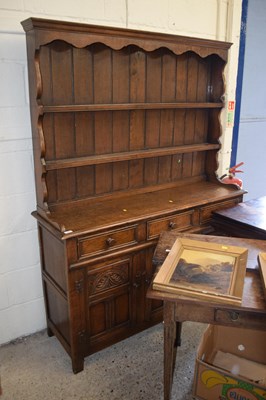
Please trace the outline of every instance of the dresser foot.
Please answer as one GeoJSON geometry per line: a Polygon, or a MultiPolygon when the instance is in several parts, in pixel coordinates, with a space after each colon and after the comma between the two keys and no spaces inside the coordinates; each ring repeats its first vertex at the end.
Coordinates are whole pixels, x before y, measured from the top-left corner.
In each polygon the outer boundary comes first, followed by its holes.
{"type": "Polygon", "coordinates": [[[83,371],[84,367],[84,358],[78,358],[80,359],[72,360],[72,369],[74,374],[76,374],[82,371],[83,371]]]}
{"type": "Polygon", "coordinates": [[[50,337],[54,336],[54,332],[50,329],[52,328],[47,327],[47,335],[50,337]]]}

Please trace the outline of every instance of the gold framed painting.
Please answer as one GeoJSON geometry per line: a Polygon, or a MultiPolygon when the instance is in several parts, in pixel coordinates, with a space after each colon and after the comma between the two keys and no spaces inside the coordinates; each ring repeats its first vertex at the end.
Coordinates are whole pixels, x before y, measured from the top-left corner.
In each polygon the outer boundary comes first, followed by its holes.
{"type": "Polygon", "coordinates": [[[265,300],[266,298],[266,253],[259,253],[258,259],[259,261],[259,267],[261,280],[264,294],[265,300]]]}
{"type": "Polygon", "coordinates": [[[201,300],[232,304],[241,304],[247,260],[248,251],[246,248],[194,240],[183,238],[176,240],[173,246],[154,279],[153,284],[153,289],[160,290],[175,294],[180,297],[192,297],[201,300]]]}

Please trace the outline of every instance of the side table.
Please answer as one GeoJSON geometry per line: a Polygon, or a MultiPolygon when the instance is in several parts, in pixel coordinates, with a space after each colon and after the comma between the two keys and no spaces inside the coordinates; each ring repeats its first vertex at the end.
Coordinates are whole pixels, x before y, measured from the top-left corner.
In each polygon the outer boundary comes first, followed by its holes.
{"type": "Polygon", "coordinates": [[[182,297],[162,291],[154,290],[151,287],[148,291],[147,296],[152,299],[163,300],[164,306],[163,316],[164,318],[164,400],[170,400],[173,373],[175,364],[176,348],[179,343],[181,326],[182,322],[186,321],[190,321],[252,329],[266,330],[266,302],[264,296],[258,268],[257,256],[259,252],[266,252],[266,241],[250,239],[187,234],[181,234],[173,231],[162,233],[155,251],[153,260],[155,265],[159,268],[162,264],[168,253],[166,251],[170,249],[177,238],[182,237],[210,242],[239,246],[248,248],[248,257],[242,304],[237,306],[224,304],[213,303],[187,297],[182,297]]]}
{"type": "Polygon", "coordinates": [[[213,212],[213,221],[212,225],[217,229],[231,236],[251,238],[256,239],[266,239],[266,196],[240,203],[235,206],[225,209],[213,212]]]}

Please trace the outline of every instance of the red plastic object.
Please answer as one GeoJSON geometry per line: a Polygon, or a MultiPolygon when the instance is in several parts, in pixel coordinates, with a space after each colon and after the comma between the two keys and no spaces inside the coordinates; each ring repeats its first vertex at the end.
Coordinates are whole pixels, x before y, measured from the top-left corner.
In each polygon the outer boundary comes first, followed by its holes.
{"type": "Polygon", "coordinates": [[[243,183],[242,180],[236,177],[235,178],[235,173],[243,173],[243,171],[242,170],[238,170],[236,169],[245,163],[243,162],[242,162],[238,164],[230,168],[229,167],[229,171],[228,175],[224,175],[221,177],[221,181],[226,184],[234,184],[242,188],[243,183]]]}

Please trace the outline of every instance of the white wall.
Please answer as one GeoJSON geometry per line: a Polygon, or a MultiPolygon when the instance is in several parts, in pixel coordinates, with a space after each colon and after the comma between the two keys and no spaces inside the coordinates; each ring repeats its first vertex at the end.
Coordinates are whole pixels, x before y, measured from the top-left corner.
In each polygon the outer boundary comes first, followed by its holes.
{"type": "Polygon", "coordinates": [[[265,43],[266,33],[266,0],[253,0],[248,2],[248,11],[246,35],[246,42],[244,64],[244,69],[242,95],[240,116],[239,135],[237,154],[237,162],[244,161],[242,168],[244,172],[240,177],[243,181],[243,186],[249,192],[245,196],[245,200],[259,197],[266,196],[265,176],[266,170],[266,158],[265,154],[266,144],[266,99],[265,95],[266,81],[265,69],[266,61],[265,43]]]}
{"type": "MultiPolygon", "coordinates": [[[[20,22],[31,16],[56,19],[61,19],[94,24],[116,26],[172,33],[211,39],[228,40],[234,42],[227,71],[227,99],[234,100],[241,8],[241,0],[78,0],[74,1],[50,0],[0,0],[0,77],[1,81],[0,102],[0,210],[1,215],[0,234],[0,344],[21,336],[43,329],[45,325],[44,307],[42,293],[36,223],[30,214],[35,208],[35,200],[30,123],[29,113],[25,37],[20,22]]],[[[232,128],[226,126],[226,111],[222,117],[225,135],[222,140],[224,144],[220,157],[221,164],[220,171],[229,166],[232,128]]]]}

